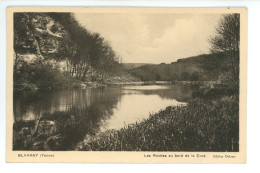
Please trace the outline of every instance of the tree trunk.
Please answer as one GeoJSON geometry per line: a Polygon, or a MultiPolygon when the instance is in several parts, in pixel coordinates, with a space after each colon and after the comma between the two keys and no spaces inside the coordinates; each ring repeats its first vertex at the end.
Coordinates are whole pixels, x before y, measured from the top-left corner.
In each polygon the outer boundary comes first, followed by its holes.
{"type": "Polygon", "coordinates": [[[15,56],[14,69],[14,81],[15,79],[15,78],[17,74],[17,65],[19,57],[18,53],[15,51],[15,56]]]}

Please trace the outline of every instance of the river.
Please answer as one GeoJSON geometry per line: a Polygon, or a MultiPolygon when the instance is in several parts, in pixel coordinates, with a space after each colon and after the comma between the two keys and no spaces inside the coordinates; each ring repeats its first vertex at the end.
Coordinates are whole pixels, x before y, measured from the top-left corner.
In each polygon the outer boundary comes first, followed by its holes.
{"type": "MultiPolygon", "coordinates": [[[[26,130],[33,131],[34,128],[26,127],[24,131],[22,126],[29,126],[28,122],[35,122],[40,119],[40,124],[37,130],[38,134],[44,134],[42,139],[46,140],[52,136],[57,136],[58,132],[62,134],[64,142],[61,146],[54,148],[54,150],[72,150],[76,143],[81,141],[87,135],[94,135],[109,129],[120,129],[126,125],[138,122],[149,117],[150,114],[158,112],[168,106],[181,105],[186,104],[187,101],[192,98],[192,93],[196,90],[197,86],[186,84],[176,84],[172,85],[151,85],[143,86],[139,85],[135,86],[112,86],[101,88],[72,89],[68,90],[46,92],[40,91],[34,93],[14,94],[14,101],[13,109],[14,113],[14,122],[18,124],[22,122],[27,122],[25,125],[16,126],[16,130],[20,133],[25,133],[26,130]],[[51,126],[55,123],[55,128],[51,126]]],[[[29,150],[47,150],[42,147],[30,147],[20,146],[22,142],[15,140],[14,149],[29,150]]]]}

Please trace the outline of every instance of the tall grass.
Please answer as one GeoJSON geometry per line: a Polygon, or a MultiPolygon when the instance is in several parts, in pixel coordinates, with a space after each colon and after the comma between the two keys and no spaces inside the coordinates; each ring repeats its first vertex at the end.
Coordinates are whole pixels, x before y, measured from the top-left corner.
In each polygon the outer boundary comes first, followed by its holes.
{"type": "Polygon", "coordinates": [[[212,100],[194,99],[185,106],[180,106],[168,107],[164,110],[152,115],[147,119],[138,123],[126,126],[118,130],[109,130],[96,136],[90,136],[81,143],[78,148],[80,150],[105,151],[239,151],[239,107],[237,102],[238,96],[226,96],[212,100]]]}

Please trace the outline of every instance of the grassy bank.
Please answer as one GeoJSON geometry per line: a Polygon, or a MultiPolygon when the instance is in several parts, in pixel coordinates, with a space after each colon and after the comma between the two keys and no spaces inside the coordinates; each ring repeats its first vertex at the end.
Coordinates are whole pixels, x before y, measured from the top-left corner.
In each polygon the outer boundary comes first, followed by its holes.
{"type": "Polygon", "coordinates": [[[110,130],[93,137],[89,136],[85,141],[79,144],[78,149],[81,150],[104,151],[239,151],[239,107],[237,101],[238,99],[236,95],[231,96],[224,96],[214,99],[195,99],[191,101],[185,106],[180,106],[168,107],[164,110],[152,115],[147,119],[141,122],[134,124],[125,126],[119,130],[110,130]]]}

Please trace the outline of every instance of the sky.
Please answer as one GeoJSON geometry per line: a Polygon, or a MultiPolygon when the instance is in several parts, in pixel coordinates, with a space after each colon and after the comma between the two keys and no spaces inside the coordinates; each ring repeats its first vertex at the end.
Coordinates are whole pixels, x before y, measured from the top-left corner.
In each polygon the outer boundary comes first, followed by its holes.
{"type": "Polygon", "coordinates": [[[162,62],[167,63],[173,62],[181,58],[185,58],[202,54],[209,53],[210,47],[209,40],[215,33],[215,29],[221,16],[218,14],[129,14],[97,13],[75,13],[74,15],[81,25],[83,26],[91,32],[96,33],[100,33],[105,40],[109,41],[113,49],[122,59],[122,63],[152,63],[157,64],[162,62]]]}

